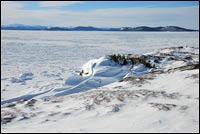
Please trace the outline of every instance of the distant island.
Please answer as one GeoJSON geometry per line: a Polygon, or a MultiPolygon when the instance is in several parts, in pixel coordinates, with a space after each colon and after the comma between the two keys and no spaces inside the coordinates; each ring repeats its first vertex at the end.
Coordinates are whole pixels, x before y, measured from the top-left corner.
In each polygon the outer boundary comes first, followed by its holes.
{"type": "Polygon", "coordinates": [[[137,27],[130,27],[112,28],[99,28],[91,26],[86,26],[68,27],[52,27],[46,26],[32,25],[14,24],[10,24],[12,25],[6,25],[1,26],[1,30],[37,30],[54,31],[127,31],[138,32],[142,31],[147,32],[183,32],[200,31],[198,30],[188,29],[176,26],[154,27],[143,26],[137,27]]]}

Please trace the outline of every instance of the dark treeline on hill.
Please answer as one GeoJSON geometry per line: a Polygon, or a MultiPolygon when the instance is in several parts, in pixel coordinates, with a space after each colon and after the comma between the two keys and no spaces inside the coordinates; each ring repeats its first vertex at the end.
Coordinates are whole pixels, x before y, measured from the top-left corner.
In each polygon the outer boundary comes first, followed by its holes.
{"type": "Polygon", "coordinates": [[[55,31],[130,31],[137,32],[141,31],[154,32],[163,32],[167,31],[174,32],[180,32],[193,31],[197,31],[199,30],[188,29],[176,26],[172,26],[158,27],[149,27],[145,26],[135,27],[130,27],[112,28],[99,28],[91,26],[86,26],[68,27],[54,27],[42,26],[34,25],[34,26],[19,24],[11,24],[13,25],[1,26],[1,30],[38,30],[55,31]]]}

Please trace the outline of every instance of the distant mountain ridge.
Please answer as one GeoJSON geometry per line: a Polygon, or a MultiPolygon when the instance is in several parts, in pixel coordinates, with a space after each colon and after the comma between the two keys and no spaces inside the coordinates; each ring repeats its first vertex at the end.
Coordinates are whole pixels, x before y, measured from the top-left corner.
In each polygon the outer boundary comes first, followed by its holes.
{"type": "Polygon", "coordinates": [[[51,27],[47,26],[33,25],[13,24],[5,26],[6,25],[1,26],[1,30],[39,30],[56,31],[133,31],[137,32],[141,31],[154,32],[167,32],[165,31],[174,32],[180,32],[193,31],[197,31],[199,30],[188,29],[176,26],[172,26],[158,27],[150,27],[146,26],[134,27],[130,27],[112,28],[99,28],[91,26],[86,26],[68,27],[51,27]]]}
{"type": "Polygon", "coordinates": [[[119,30],[124,31],[162,31],[160,32],[165,31],[197,31],[199,30],[188,29],[176,26],[172,26],[160,27],[153,27],[141,26],[139,27],[133,27],[135,28],[131,27],[124,27],[119,30]]]}

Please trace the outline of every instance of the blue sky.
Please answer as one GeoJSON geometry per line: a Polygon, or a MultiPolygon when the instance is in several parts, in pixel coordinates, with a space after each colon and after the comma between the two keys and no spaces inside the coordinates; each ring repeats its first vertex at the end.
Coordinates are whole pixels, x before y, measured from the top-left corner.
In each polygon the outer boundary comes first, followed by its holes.
{"type": "Polygon", "coordinates": [[[197,1],[166,1],[162,2],[156,1],[134,1],[136,2],[130,1],[87,1],[69,5],[65,5],[56,7],[57,6],[51,7],[53,6],[49,7],[43,8],[45,7],[40,7],[40,2],[32,1],[19,1],[15,3],[19,3],[27,5],[23,8],[29,10],[45,9],[49,9],[56,8],[64,10],[82,10],[82,11],[99,9],[104,8],[109,8],[132,7],[176,7],[191,6],[195,6],[199,5],[199,2],[197,1]]]}
{"type": "Polygon", "coordinates": [[[150,26],[163,26],[172,25],[181,26],[187,28],[199,29],[199,1],[164,1],[166,2],[158,1],[53,1],[55,2],[47,1],[7,1],[1,2],[1,24],[5,25],[17,23],[32,25],[62,26],[76,26],[80,25],[85,26],[110,27],[117,27],[132,26],[132,27],[145,25],[150,26]]]}

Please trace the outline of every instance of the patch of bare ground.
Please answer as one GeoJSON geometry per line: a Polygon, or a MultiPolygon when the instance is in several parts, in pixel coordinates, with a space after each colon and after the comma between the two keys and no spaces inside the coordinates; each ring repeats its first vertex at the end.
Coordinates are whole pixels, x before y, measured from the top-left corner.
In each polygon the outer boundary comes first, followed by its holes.
{"type": "Polygon", "coordinates": [[[5,124],[9,123],[14,119],[18,116],[13,112],[8,111],[4,110],[6,111],[2,110],[4,111],[1,110],[1,124],[5,124]]]}
{"type": "Polygon", "coordinates": [[[132,90],[134,91],[127,90],[109,91],[103,91],[101,90],[97,92],[90,92],[85,95],[86,96],[81,96],[83,97],[87,100],[85,104],[85,109],[88,110],[94,110],[97,105],[105,104],[107,105],[111,104],[110,106],[112,107],[112,111],[119,111],[121,106],[122,107],[125,103],[125,100],[129,100],[144,101],[144,102],[151,98],[158,98],[173,99],[177,99],[181,97],[182,96],[178,93],[168,93],[164,91],[156,91],[148,90],[142,89],[144,90],[132,90]],[[117,104],[113,105],[112,106],[112,101],[115,100],[116,100],[117,104]]]}
{"type": "Polygon", "coordinates": [[[149,103],[148,104],[152,106],[150,107],[153,107],[159,110],[166,111],[167,111],[171,110],[175,108],[180,108],[178,109],[182,111],[188,109],[188,106],[182,105],[171,104],[163,103],[149,103]]]}
{"type": "Polygon", "coordinates": [[[199,73],[197,74],[193,74],[186,77],[186,78],[199,79],[199,73]]]}

